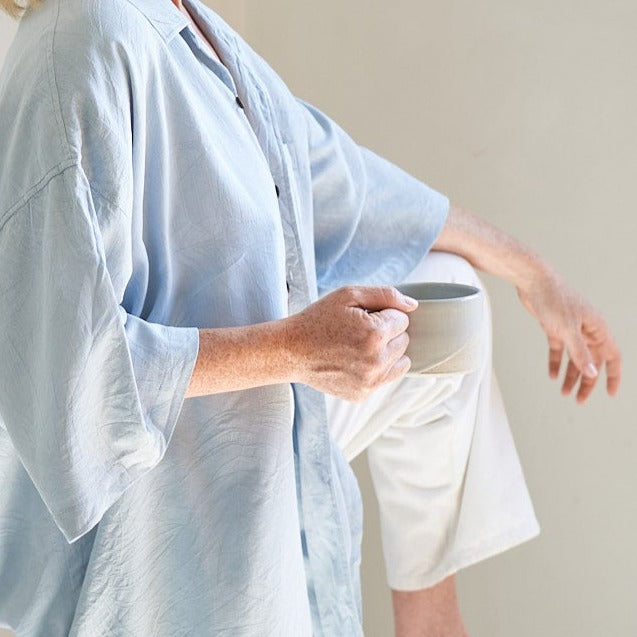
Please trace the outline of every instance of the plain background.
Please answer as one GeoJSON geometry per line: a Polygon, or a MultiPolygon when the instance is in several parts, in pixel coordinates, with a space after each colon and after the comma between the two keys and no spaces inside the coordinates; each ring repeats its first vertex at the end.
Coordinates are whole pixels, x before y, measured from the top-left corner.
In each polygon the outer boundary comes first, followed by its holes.
{"type": "MultiPolygon", "coordinates": [[[[637,529],[637,451],[635,379],[636,250],[637,86],[637,4],[632,0],[498,0],[434,2],[430,0],[323,0],[317,3],[300,0],[210,1],[282,75],[294,92],[325,110],[359,141],[533,246],[604,312],[624,352],[625,377],[619,397],[610,400],[600,388],[584,408],[559,395],[559,385],[546,376],[546,344],[541,330],[520,306],[513,288],[486,276],[494,310],[495,363],[515,437],[542,529],[540,538],[469,569],[459,576],[460,602],[472,637],[623,637],[637,634],[637,553],[633,548],[637,529]]],[[[390,597],[385,585],[375,504],[364,457],[354,461],[365,497],[366,515],[363,573],[367,637],[392,635],[390,597]]],[[[0,61],[13,33],[14,25],[4,15],[0,20],[0,61]]]]}

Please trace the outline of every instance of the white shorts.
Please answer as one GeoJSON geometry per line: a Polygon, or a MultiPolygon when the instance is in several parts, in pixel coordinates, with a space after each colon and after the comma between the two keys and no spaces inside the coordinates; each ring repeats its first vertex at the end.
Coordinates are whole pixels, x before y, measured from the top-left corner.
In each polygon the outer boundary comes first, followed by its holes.
{"type": "MultiPolygon", "coordinates": [[[[416,590],[432,586],[464,567],[508,549],[537,535],[539,527],[527,489],[492,366],[491,314],[485,291],[484,354],[481,368],[473,373],[442,376],[404,377],[379,388],[363,403],[352,403],[327,395],[328,418],[332,434],[348,461],[367,449],[371,474],[380,510],[382,543],[389,585],[396,590],[416,590]]],[[[464,259],[447,253],[431,252],[423,259],[405,281],[439,281],[467,283],[484,289],[475,271],[464,259]]]]}

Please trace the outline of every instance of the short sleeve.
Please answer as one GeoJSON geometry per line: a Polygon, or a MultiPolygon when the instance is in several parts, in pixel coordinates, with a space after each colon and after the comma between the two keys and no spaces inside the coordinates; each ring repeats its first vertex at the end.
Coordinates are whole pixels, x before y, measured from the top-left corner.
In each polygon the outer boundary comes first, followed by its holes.
{"type": "Polygon", "coordinates": [[[317,276],[319,291],[323,293],[345,284],[390,284],[400,282],[416,265],[431,247],[443,227],[449,208],[448,198],[410,175],[397,166],[355,143],[339,126],[319,110],[298,99],[307,121],[312,187],[317,276]]]}
{"type": "Polygon", "coordinates": [[[121,283],[115,288],[107,267],[106,252],[110,247],[102,236],[87,178],[79,165],[71,165],[47,181],[25,203],[0,220],[0,424],[5,427],[24,466],[59,528],[70,543],[90,530],[129,486],[159,463],[165,453],[180,412],[198,353],[198,328],[154,324],[127,313],[121,305],[123,291],[121,283]]]}

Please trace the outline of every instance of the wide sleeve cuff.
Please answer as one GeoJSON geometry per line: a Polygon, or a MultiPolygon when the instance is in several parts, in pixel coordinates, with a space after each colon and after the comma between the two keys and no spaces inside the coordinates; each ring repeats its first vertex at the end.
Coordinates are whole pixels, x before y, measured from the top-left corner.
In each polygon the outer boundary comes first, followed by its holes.
{"type": "Polygon", "coordinates": [[[0,225],[0,415],[21,462],[64,536],[71,543],[86,533],[136,480],[156,466],[163,457],[178,419],[197,357],[199,344],[198,328],[155,324],[124,312],[106,264],[105,251],[88,187],[78,167],[71,167],[51,180],[0,225]]]}

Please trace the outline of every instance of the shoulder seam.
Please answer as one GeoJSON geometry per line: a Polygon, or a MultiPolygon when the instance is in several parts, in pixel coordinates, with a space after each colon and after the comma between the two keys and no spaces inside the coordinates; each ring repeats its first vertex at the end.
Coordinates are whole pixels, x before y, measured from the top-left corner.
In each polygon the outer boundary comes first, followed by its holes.
{"type": "Polygon", "coordinates": [[[59,17],[60,9],[60,2],[58,0],[56,8],[56,14],[51,33],[49,46],[47,50],[49,79],[51,94],[52,105],[57,121],[58,127],[61,132],[67,161],[71,161],[71,155],[68,144],[68,132],[62,114],[61,102],[55,70],[54,59],[54,53],[55,39],[59,17]]]}
{"type": "Polygon", "coordinates": [[[0,214],[0,232],[4,226],[19,210],[27,205],[29,201],[48,185],[50,181],[62,175],[70,168],[76,167],[83,175],[91,195],[96,195],[105,202],[113,209],[117,211],[121,214],[125,214],[123,209],[112,201],[95,187],[91,183],[86,176],[80,163],[74,159],[70,159],[55,166],[50,170],[33,186],[26,191],[21,198],[9,207],[4,214],[0,214]]]}
{"type": "Polygon", "coordinates": [[[0,232],[6,223],[36,195],[48,185],[48,183],[65,172],[70,168],[79,165],[75,160],[67,160],[58,164],[51,169],[35,184],[24,193],[22,197],[9,207],[5,213],[0,216],[0,232]]]}

